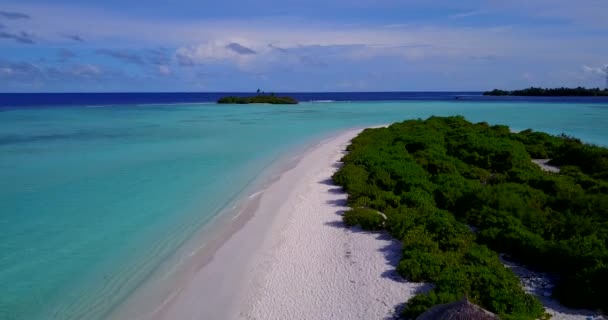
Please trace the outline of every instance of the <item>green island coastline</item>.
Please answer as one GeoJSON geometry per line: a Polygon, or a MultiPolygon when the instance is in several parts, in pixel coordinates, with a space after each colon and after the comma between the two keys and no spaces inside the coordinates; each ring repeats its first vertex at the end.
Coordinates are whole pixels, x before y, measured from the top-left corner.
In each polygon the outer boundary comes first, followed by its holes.
{"type": "Polygon", "coordinates": [[[247,97],[229,96],[220,98],[217,102],[219,104],[298,104],[299,102],[295,99],[291,97],[285,96],[277,96],[273,94],[267,95],[260,95],[247,97]]]}
{"type": "Polygon", "coordinates": [[[511,91],[495,89],[491,91],[487,91],[482,94],[485,96],[551,96],[555,97],[576,96],[608,96],[608,89],[576,87],[578,88],[549,88],[532,87],[522,90],[515,90],[511,91]]]}
{"type": "Polygon", "coordinates": [[[333,176],[333,180],[347,192],[349,209],[342,218],[348,226],[360,225],[365,230],[385,230],[403,243],[402,256],[396,271],[409,281],[434,283],[435,287],[430,292],[418,294],[408,302],[400,316],[406,319],[414,319],[433,306],[460,300],[465,294],[475,303],[505,319],[540,319],[549,317],[538,299],[524,291],[518,277],[500,261],[499,252],[507,259],[556,276],[553,297],[567,307],[608,311],[608,177],[608,149],[583,143],[574,137],[551,135],[530,130],[514,133],[505,125],[474,124],[459,117],[432,117],[426,120],[409,120],[384,128],[366,129],[351,142],[342,160],[344,164],[333,176]],[[552,159],[550,164],[561,167],[559,173],[544,172],[532,159],[552,159]]]}

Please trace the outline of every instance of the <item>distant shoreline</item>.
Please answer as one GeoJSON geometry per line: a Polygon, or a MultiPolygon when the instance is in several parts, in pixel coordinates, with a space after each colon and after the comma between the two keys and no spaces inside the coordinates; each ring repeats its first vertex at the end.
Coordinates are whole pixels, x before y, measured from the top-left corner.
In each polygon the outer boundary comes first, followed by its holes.
{"type": "Polygon", "coordinates": [[[608,97],[608,89],[590,88],[576,87],[578,88],[541,88],[531,87],[526,89],[509,91],[496,89],[482,93],[485,96],[510,96],[533,97],[608,97]]]}
{"type": "MultiPolygon", "coordinates": [[[[214,92],[164,93],[159,93],[0,93],[0,109],[11,108],[39,108],[101,106],[116,107],[128,105],[155,106],[166,106],[180,104],[215,104],[219,98],[231,95],[238,96],[253,96],[255,93],[231,92],[214,92]]],[[[412,102],[437,101],[480,102],[511,101],[519,102],[527,97],[507,96],[483,96],[483,91],[475,92],[281,92],[276,94],[290,96],[302,103],[329,102],[343,103],[348,102],[412,102]]],[[[587,103],[597,103],[604,104],[608,103],[608,97],[573,97],[529,97],[529,102],[576,103],[582,102],[587,103]]]]}

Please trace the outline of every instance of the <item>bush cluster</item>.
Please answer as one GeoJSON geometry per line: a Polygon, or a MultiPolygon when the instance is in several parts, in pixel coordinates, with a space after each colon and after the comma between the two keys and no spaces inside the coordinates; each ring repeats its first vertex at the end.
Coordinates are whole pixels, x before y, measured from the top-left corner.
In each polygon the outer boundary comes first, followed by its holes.
{"type": "Polygon", "coordinates": [[[513,133],[505,126],[491,126],[486,123],[473,124],[460,117],[432,117],[426,120],[410,120],[382,128],[364,130],[348,147],[349,152],[343,159],[344,165],[332,178],[348,192],[348,205],[354,209],[345,214],[344,219],[348,225],[360,224],[363,228],[373,230],[384,229],[403,242],[403,253],[397,271],[407,279],[435,283],[436,287],[431,292],[414,297],[403,312],[404,317],[412,319],[434,305],[459,300],[466,292],[471,300],[506,319],[536,319],[544,315],[543,307],[536,299],[523,291],[518,278],[499,261],[497,252],[504,253],[530,267],[559,275],[554,295],[565,306],[608,310],[608,188],[608,149],[587,145],[572,137],[550,135],[530,130],[513,133]],[[559,175],[545,172],[532,162],[533,158],[552,158],[552,164],[562,166],[559,175]]]}

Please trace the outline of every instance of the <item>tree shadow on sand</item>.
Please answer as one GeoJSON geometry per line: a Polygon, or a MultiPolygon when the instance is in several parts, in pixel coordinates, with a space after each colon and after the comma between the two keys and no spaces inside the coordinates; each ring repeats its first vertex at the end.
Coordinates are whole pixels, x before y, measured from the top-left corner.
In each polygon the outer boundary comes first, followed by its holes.
{"type": "Polygon", "coordinates": [[[326,185],[339,188],[339,186],[336,186],[332,178],[331,177],[320,181],[319,182],[320,184],[325,185],[326,185]]]}
{"type": "MultiPolygon", "coordinates": [[[[336,207],[342,207],[342,208],[347,206],[347,200],[345,199],[334,199],[326,201],[326,203],[336,207]]],[[[339,210],[336,212],[340,212],[340,214],[341,216],[344,211],[345,210],[339,210]]]]}
{"type": "MultiPolygon", "coordinates": [[[[359,227],[350,227],[344,224],[342,217],[347,207],[347,195],[341,187],[335,185],[331,177],[318,182],[321,184],[334,187],[328,190],[328,192],[335,195],[343,195],[343,197],[326,201],[326,203],[335,207],[334,213],[340,217],[339,220],[324,223],[329,226],[351,232],[360,233],[375,237],[378,240],[384,241],[386,244],[377,250],[383,254],[386,263],[391,267],[379,276],[401,283],[409,283],[396,271],[401,257],[402,246],[401,242],[391,236],[388,232],[384,231],[373,232],[364,230],[359,227]]],[[[395,306],[391,314],[383,319],[385,320],[398,319],[401,312],[407,305],[406,301],[395,306]]],[[[413,294],[425,293],[431,290],[434,286],[431,284],[422,284],[414,290],[413,294]]]]}
{"type": "Polygon", "coordinates": [[[332,194],[344,194],[344,192],[342,188],[338,187],[330,189],[327,191],[332,194]]]}

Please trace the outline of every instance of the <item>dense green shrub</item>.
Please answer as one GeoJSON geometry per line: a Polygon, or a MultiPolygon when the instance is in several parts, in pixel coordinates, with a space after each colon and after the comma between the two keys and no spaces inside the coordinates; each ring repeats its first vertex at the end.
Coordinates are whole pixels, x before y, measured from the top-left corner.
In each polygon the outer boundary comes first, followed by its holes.
{"type": "Polygon", "coordinates": [[[372,231],[380,230],[383,229],[385,219],[378,211],[364,208],[354,208],[356,209],[351,209],[345,212],[343,218],[345,224],[349,226],[355,226],[360,225],[362,229],[372,231]]]}
{"type": "Polygon", "coordinates": [[[435,282],[436,288],[427,294],[418,295],[410,301],[403,314],[410,319],[434,305],[459,300],[465,292],[475,302],[507,319],[534,319],[542,316],[543,310],[538,301],[523,291],[516,276],[501,264],[495,251],[506,253],[525,264],[561,275],[554,296],[567,306],[608,310],[608,277],[608,149],[587,145],[576,139],[565,136],[554,136],[530,130],[512,134],[507,126],[491,126],[486,123],[473,124],[460,117],[432,117],[426,120],[408,120],[385,128],[364,130],[347,148],[349,152],[342,160],[346,163],[334,176],[334,181],[346,189],[350,207],[367,207],[371,209],[356,209],[344,216],[347,224],[365,224],[369,230],[385,229],[394,237],[403,241],[403,256],[397,268],[399,273],[409,280],[435,282]],[[530,161],[536,158],[552,158],[552,164],[562,166],[559,174],[546,173],[530,161]],[[386,221],[374,211],[384,212],[386,221]],[[468,229],[474,226],[476,235],[468,229]]]}

